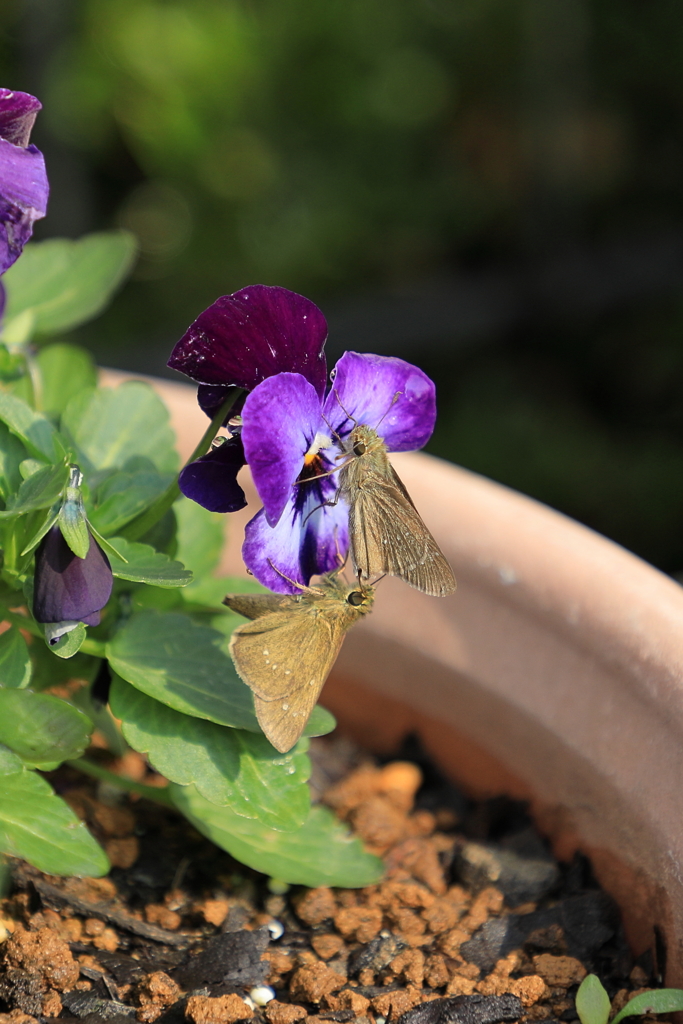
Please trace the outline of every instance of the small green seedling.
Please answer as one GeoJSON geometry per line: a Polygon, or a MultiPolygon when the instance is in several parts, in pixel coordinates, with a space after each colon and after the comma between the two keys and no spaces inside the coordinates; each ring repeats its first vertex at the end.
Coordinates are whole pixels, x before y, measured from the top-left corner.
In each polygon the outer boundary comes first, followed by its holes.
{"type": "MultiPolygon", "coordinates": [[[[650,1013],[668,1013],[683,1010],[683,989],[659,989],[646,992],[631,999],[612,1020],[610,1024],[618,1024],[625,1017],[650,1013]]],[[[580,985],[576,997],[576,1010],[582,1024],[607,1024],[611,1007],[608,995],[598,977],[590,973],[580,985]]]]}

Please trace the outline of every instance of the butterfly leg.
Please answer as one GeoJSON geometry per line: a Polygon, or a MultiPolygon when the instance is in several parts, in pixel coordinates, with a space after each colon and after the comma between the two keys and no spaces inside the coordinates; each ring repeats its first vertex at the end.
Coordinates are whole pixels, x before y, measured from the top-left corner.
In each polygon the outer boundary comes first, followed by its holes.
{"type": "Polygon", "coordinates": [[[336,493],[333,499],[329,499],[314,507],[306,516],[303,521],[302,526],[304,525],[313,513],[324,507],[332,507],[337,506],[342,488],[339,488],[336,493]]]}

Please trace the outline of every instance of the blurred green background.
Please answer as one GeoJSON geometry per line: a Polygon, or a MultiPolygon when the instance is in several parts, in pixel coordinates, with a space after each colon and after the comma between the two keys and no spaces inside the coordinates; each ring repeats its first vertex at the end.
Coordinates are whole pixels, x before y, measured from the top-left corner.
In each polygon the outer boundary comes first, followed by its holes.
{"type": "Polygon", "coordinates": [[[50,215],[37,225],[37,239],[123,225],[138,234],[142,254],[133,276],[104,316],[73,334],[105,364],[161,374],[171,348],[193,318],[219,295],[258,281],[289,286],[315,299],[328,315],[332,357],[347,348],[397,354],[420,363],[438,381],[441,417],[429,450],[526,492],[589,524],[672,573],[683,568],[683,6],[670,0],[151,0],[6,0],[0,11],[1,84],[34,92],[44,101],[33,139],[45,152],[52,184],[50,215]]]}

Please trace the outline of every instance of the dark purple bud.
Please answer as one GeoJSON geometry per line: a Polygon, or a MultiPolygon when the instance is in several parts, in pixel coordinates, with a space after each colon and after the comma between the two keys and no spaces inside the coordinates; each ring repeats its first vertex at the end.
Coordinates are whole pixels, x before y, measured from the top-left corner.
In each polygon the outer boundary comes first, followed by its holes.
{"type": "Polygon", "coordinates": [[[313,385],[321,398],[324,394],[327,372],[324,349],[327,333],[327,324],[322,313],[314,303],[300,295],[278,286],[255,285],[218,299],[197,318],[174,348],[168,364],[203,385],[232,385],[251,390],[267,378],[283,371],[299,373],[313,385]]]}
{"type": "Polygon", "coordinates": [[[29,145],[31,131],[38,112],[43,107],[38,99],[29,94],[0,88],[0,138],[18,147],[25,148],[29,145]]]}
{"type": "Polygon", "coordinates": [[[244,493],[236,478],[239,471],[246,463],[241,437],[235,436],[210,449],[208,453],[188,465],[181,471],[178,482],[181,491],[184,495],[210,511],[223,513],[234,512],[244,508],[247,503],[244,493]]]}
{"type": "Polygon", "coordinates": [[[34,221],[45,216],[49,189],[43,156],[35,146],[29,144],[30,131],[41,104],[34,96],[0,88],[0,273],[4,273],[16,260],[32,233],[34,221]]]}
{"type": "Polygon", "coordinates": [[[106,604],[112,592],[113,578],[109,560],[91,535],[89,549],[85,558],[79,558],[71,550],[62,535],[58,525],[54,525],[42,540],[36,552],[34,583],[33,612],[36,620],[41,623],[54,623],[68,621],[80,621],[88,625],[97,625],[100,620],[100,611],[106,604]]]}

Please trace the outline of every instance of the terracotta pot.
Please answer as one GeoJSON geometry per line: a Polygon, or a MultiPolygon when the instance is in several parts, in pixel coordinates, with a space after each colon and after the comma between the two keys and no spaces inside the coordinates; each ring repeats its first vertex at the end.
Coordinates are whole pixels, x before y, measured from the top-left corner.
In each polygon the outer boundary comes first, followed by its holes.
{"type": "MultiPolygon", "coordinates": [[[[436,761],[468,792],[479,795],[507,794],[530,801],[535,818],[560,857],[569,857],[578,849],[589,855],[598,879],[622,907],[628,937],[636,953],[653,947],[669,985],[683,985],[683,588],[615,544],[542,505],[469,472],[422,454],[397,455],[393,462],[454,569],[460,586],[456,595],[445,599],[429,598],[390,578],[380,583],[373,615],[349,634],[322,700],[337,716],[341,728],[375,751],[391,751],[408,732],[417,732],[436,761]]],[[[154,385],[168,403],[185,457],[207,425],[191,387],[156,381],[154,385]]],[[[231,517],[222,571],[243,572],[239,553],[243,524],[258,506],[255,501],[247,513],[231,517]]],[[[124,376],[105,372],[106,383],[124,376]]]]}

